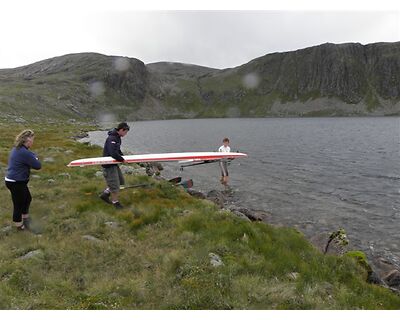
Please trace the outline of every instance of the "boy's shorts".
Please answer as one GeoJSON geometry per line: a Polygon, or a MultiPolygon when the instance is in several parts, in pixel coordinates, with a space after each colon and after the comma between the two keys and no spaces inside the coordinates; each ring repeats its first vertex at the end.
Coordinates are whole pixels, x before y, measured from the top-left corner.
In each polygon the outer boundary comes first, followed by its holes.
{"type": "Polygon", "coordinates": [[[103,175],[109,188],[111,192],[118,192],[120,189],[120,185],[124,185],[125,181],[122,173],[118,165],[113,165],[113,166],[105,168],[103,168],[103,175]]]}
{"type": "Polygon", "coordinates": [[[220,161],[221,174],[223,177],[227,176],[225,177],[229,176],[228,170],[227,167],[227,162],[225,161],[220,161]]]}

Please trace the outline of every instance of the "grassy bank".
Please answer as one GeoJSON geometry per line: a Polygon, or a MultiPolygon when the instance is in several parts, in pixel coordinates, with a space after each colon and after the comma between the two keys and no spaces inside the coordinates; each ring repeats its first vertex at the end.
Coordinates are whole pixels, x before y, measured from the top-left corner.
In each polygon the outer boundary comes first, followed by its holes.
{"type": "MultiPolygon", "coordinates": [[[[37,135],[33,149],[42,159],[51,157],[50,162],[43,162],[43,170],[34,173],[30,183],[33,199],[31,211],[35,227],[41,231],[40,235],[10,230],[12,205],[8,190],[0,184],[0,309],[400,309],[400,297],[383,288],[365,283],[366,271],[350,257],[334,257],[321,255],[295,229],[274,227],[262,223],[246,222],[215,206],[210,202],[194,199],[182,190],[167,183],[155,181],[145,176],[127,176],[128,184],[149,182],[150,188],[122,190],[122,202],[127,208],[118,212],[97,197],[104,185],[102,177],[95,177],[98,167],[80,168],[69,168],[65,166],[70,160],[90,156],[99,156],[100,148],[74,142],[72,138],[80,128],[74,124],[32,125],[37,135]],[[223,265],[216,267],[210,263],[210,252],[221,257],[223,265]],[[36,252],[34,257],[22,259],[29,252],[36,252]]],[[[2,123],[0,127],[0,165],[3,172],[14,136],[23,127],[2,123]]]]}

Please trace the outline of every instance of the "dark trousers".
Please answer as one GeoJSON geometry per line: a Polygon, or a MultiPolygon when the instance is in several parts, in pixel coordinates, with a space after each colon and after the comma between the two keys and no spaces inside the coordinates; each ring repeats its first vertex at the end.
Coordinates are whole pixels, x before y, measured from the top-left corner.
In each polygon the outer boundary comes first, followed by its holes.
{"type": "Polygon", "coordinates": [[[22,222],[22,214],[29,214],[29,208],[32,198],[29,189],[27,185],[28,182],[12,182],[6,181],[6,187],[10,190],[14,207],[13,212],[13,222],[22,222]]]}

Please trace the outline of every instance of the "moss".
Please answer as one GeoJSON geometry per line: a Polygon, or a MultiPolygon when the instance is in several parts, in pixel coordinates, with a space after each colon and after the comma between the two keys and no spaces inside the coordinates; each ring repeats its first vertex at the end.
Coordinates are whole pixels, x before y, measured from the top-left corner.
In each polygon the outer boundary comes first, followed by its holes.
{"type": "Polygon", "coordinates": [[[368,274],[372,273],[372,269],[368,262],[367,258],[365,253],[361,251],[349,251],[345,253],[345,256],[349,257],[356,260],[358,264],[364,268],[368,273],[368,274]]]}

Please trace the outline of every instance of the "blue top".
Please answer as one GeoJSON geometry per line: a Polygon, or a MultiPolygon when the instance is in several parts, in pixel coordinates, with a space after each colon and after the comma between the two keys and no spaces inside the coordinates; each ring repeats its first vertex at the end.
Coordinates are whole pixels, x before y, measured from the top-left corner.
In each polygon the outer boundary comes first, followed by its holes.
{"type": "Polygon", "coordinates": [[[30,169],[32,168],[37,170],[41,169],[41,164],[36,155],[24,146],[18,148],[14,147],[11,152],[9,157],[7,174],[6,177],[8,179],[18,181],[28,181],[30,174],[30,169]]]}

